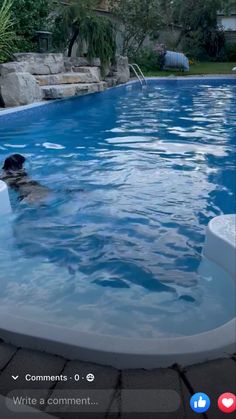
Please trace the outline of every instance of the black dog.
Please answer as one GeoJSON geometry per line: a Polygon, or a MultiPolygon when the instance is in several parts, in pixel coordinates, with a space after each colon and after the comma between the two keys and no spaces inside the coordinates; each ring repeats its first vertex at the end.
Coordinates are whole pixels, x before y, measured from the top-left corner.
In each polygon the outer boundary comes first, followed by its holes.
{"type": "Polygon", "coordinates": [[[36,181],[32,180],[28,175],[24,168],[24,164],[26,160],[25,157],[19,154],[14,154],[6,159],[2,168],[3,173],[0,179],[7,183],[8,187],[16,191],[19,195],[19,201],[27,201],[28,203],[32,203],[44,200],[47,197],[50,190],[36,181]]]}

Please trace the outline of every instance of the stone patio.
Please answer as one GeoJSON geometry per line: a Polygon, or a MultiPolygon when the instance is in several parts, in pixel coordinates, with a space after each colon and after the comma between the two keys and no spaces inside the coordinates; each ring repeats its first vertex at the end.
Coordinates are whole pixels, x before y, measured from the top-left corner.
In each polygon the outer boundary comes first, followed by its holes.
{"type": "MultiPolygon", "coordinates": [[[[170,368],[152,370],[148,371],[142,370],[121,370],[78,361],[70,361],[63,358],[36,351],[16,347],[0,341],[0,395],[6,396],[13,390],[25,390],[20,393],[33,398],[36,390],[38,396],[46,398],[61,394],[65,397],[78,391],[104,389],[102,403],[105,408],[105,413],[80,414],[76,412],[66,413],[62,410],[40,408],[54,417],[64,419],[76,419],[80,417],[91,419],[155,419],[188,419],[196,417],[189,407],[189,402],[191,395],[197,392],[206,392],[211,399],[212,405],[207,414],[198,415],[199,418],[212,419],[220,419],[226,416],[217,409],[217,400],[220,394],[227,392],[236,393],[236,359],[234,355],[230,356],[226,359],[221,359],[185,368],[175,365],[170,368]],[[178,393],[182,401],[180,409],[174,414],[161,413],[157,414],[150,413],[141,415],[134,413],[125,413],[127,409],[127,400],[122,390],[155,390],[159,389],[174,390],[178,393]],[[73,375],[77,372],[82,376],[91,371],[95,376],[95,381],[91,383],[85,382],[64,381],[52,382],[31,382],[27,387],[24,377],[26,373],[34,375],[73,375]],[[20,375],[16,381],[12,380],[12,375],[20,375]]],[[[142,408],[142,399],[136,401],[140,409],[142,408]]],[[[1,416],[2,419],[8,419],[8,417],[1,416]]]]}

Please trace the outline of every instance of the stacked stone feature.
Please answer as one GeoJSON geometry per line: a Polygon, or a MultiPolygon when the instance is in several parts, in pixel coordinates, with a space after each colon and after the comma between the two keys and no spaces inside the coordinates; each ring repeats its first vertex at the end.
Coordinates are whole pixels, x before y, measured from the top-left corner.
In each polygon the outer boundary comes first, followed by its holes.
{"type": "Polygon", "coordinates": [[[108,87],[121,83],[126,83],[129,79],[129,74],[128,59],[124,57],[117,58],[116,65],[109,69],[106,79],[102,81],[101,62],[99,58],[91,60],[83,57],[68,58],[60,54],[19,53],[14,55],[15,61],[6,63],[0,65],[0,93],[1,101],[5,107],[25,105],[43,100],[48,100],[59,99],[72,96],[77,96],[102,91],[108,87]]]}

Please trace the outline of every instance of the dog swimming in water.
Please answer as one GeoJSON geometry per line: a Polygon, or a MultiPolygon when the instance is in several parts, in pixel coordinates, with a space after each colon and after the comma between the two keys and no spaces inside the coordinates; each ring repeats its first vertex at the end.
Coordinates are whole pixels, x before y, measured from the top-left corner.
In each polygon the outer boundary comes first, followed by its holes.
{"type": "Polygon", "coordinates": [[[63,189],[63,191],[54,191],[36,181],[31,179],[24,167],[26,161],[25,157],[19,154],[13,154],[6,159],[2,168],[2,175],[0,176],[0,180],[4,181],[8,186],[10,188],[17,192],[19,197],[19,201],[31,204],[38,203],[45,203],[45,200],[51,196],[53,199],[53,193],[64,193],[78,193],[85,192],[84,189],[78,188],[71,188],[63,189]]]}
{"type": "Polygon", "coordinates": [[[8,187],[14,190],[18,193],[20,201],[29,203],[40,202],[44,201],[48,196],[50,192],[50,189],[42,185],[38,182],[31,179],[25,169],[24,164],[26,160],[25,157],[19,154],[13,154],[6,159],[2,168],[2,174],[0,178],[3,181],[8,185],[8,187]]]}

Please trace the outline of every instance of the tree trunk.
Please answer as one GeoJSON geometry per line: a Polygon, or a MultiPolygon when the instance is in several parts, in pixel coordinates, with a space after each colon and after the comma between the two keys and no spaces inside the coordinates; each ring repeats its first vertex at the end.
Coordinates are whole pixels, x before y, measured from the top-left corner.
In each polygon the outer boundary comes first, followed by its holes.
{"type": "Polygon", "coordinates": [[[78,37],[79,33],[79,28],[76,28],[74,31],[73,35],[69,43],[68,50],[68,57],[71,57],[72,53],[72,50],[75,42],[78,37]]]}

